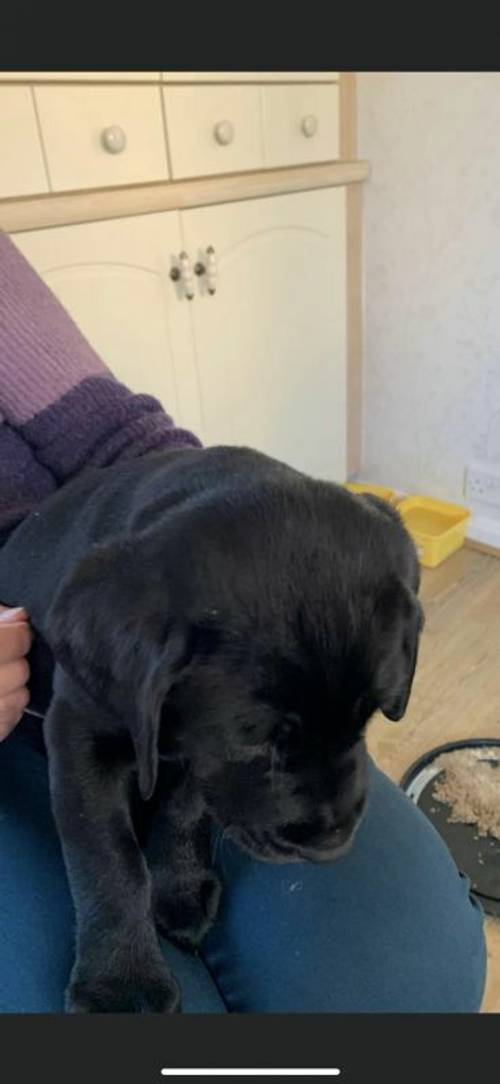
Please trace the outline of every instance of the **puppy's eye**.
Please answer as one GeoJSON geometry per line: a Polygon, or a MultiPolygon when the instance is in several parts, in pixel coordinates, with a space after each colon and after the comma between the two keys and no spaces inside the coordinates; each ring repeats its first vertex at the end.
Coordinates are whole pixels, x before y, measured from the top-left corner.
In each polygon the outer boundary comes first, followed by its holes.
{"type": "Polygon", "coordinates": [[[294,742],[299,739],[303,731],[303,720],[301,714],[294,712],[284,712],[280,715],[271,735],[271,741],[278,751],[289,751],[294,742]]]}
{"type": "Polygon", "coordinates": [[[284,716],[284,721],[290,724],[290,727],[296,728],[294,727],[302,726],[303,722],[302,718],[300,714],[296,712],[287,712],[284,716]]]}
{"type": "Polygon", "coordinates": [[[303,720],[301,714],[294,712],[286,712],[282,718],[279,730],[279,738],[281,741],[285,740],[289,742],[300,737],[303,731],[303,720]]]}

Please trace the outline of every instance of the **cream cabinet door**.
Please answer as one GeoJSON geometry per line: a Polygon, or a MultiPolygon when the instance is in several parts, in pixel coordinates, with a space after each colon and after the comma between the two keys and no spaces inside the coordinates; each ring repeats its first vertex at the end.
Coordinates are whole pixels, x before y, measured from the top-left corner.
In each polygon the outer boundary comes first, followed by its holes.
{"type": "Polygon", "coordinates": [[[335,188],[176,212],[169,212],[19,234],[13,239],[54,291],[116,376],[133,390],[156,395],[178,423],[194,430],[207,445],[223,443],[252,446],[317,477],[345,480],[345,226],[344,189],[335,188]],[[193,276],[195,297],[187,301],[181,283],[171,280],[170,271],[179,265],[179,252],[185,247],[193,266],[209,267],[208,246],[215,247],[216,277],[208,281],[206,272],[193,276]]]}
{"type": "Polygon", "coordinates": [[[46,192],[48,187],[33,97],[31,89],[25,86],[0,86],[0,198],[19,196],[46,192]]]}
{"type": "Polygon", "coordinates": [[[16,234],[13,240],[57,295],[96,350],[118,378],[133,390],[156,396],[178,423],[200,431],[199,397],[193,358],[192,335],[188,311],[190,304],[170,277],[170,269],[176,265],[182,245],[178,211],[16,234]]]}
{"type": "Polygon", "coordinates": [[[223,443],[252,446],[317,477],[344,481],[346,436],[345,303],[345,190],[334,188],[190,210],[182,213],[183,240],[193,262],[207,266],[207,247],[214,246],[217,266],[216,293],[209,293],[206,273],[196,277],[197,294],[189,310],[194,329],[203,422],[202,436],[207,444],[223,443]]]}

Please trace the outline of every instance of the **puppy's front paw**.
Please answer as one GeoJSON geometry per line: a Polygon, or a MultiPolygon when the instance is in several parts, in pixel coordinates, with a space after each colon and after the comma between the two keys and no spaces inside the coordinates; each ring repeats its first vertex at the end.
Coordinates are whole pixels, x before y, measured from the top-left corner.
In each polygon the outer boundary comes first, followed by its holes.
{"type": "Polygon", "coordinates": [[[146,968],[131,973],[124,969],[119,969],[115,975],[105,971],[99,974],[86,973],[83,969],[75,968],[65,995],[65,1008],[67,1013],[173,1013],[180,1010],[180,994],[178,985],[166,966],[162,967],[155,966],[154,970],[146,968]]]}
{"type": "Polygon", "coordinates": [[[164,883],[156,886],[154,896],[154,914],[157,927],[167,939],[181,948],[193,953],[197,952],[202,942],[215,920],[221,895],[221,885],[215,875],[209,872],[204,872],[187,883],[165,878],[164,883]]]}

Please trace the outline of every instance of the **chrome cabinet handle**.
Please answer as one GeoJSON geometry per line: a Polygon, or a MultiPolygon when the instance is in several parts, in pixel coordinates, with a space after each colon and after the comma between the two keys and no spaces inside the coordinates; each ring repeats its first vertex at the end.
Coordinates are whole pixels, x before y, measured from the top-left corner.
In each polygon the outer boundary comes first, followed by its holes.
{"type": "Polygon", "coordinates": [[[194,287],[193,270],[191,266],[191,262],[188,253],[184,251],[179,254],[179,266],[172,267],[170,274],[171,280],[175,282],[181,282],[185,296],[189,300],[194,299],[194,287]]]}
{"type": "Polygon", "coordinates": [[[193,272],[190,259],[186,251],[181,252],[179,257],[180,267],[180,276],[184,289],[185,295],[188,300],[192,300],[194,297],[194,287],[193,272]]]}
{"type": "Polygon", "coordinates": [[[194,273],[198,276],[206,275],[207,286],[208,292],[212,295],[216,293],[217,265],[214,246],[208,246],[206,250],[206,263],[199,261],[195,264],[194,273]]]}
{"type": "Polygon", "coordinates": [[[217,276],[218,274],[215,250],[213,246],[209,246],[206,251],[207,257],[207,286],[208,290],[211,295],[215,294],[216,290],[217,276]]]}

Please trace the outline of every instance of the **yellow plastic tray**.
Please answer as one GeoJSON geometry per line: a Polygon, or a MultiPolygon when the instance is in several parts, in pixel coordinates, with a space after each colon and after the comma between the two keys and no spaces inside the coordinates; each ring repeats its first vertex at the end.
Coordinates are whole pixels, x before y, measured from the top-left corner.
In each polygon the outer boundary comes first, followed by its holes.
{"type": "Polygon", "coordinates": [[[351,482],[345,484],[347,489],[355,493],[367,493],[372,494],[381,498],[392,504],[396,503],[397,498],[394,490],[384,486],[367,483],[357,483],[351,482]]]}
{"type": "Polygon", "coordinates": [[[416,544],[421,564],[427,567],[434,568],[463,545],[470,513],[465,507],[422,496],[409,496],[398,502],[398,508],[406,527],[416,544]]]}

